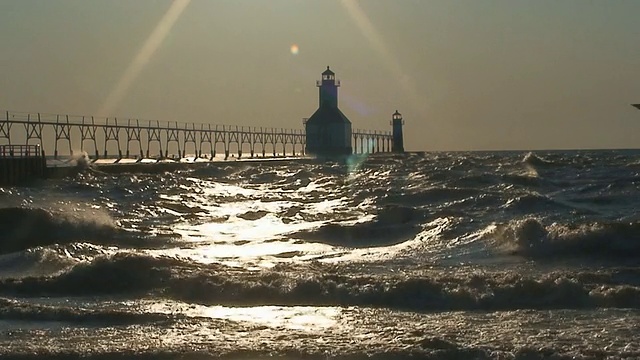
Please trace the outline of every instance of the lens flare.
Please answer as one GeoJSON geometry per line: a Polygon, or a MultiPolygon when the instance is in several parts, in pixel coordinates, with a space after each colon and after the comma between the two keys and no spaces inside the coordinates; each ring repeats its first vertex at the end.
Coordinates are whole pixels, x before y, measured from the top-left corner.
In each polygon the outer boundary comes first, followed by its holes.
{"type": "Polygon", "coordinates": [[[129,89],[151,58],[162,44],[178,19],[185,9],[189,4],[191,0],[175,0],[164,15],[119,79],[116,85],[111,91],[97,113],[103,115],[109,115],[114,108],[124,99],[129,89]]]}
{"type": "Polygon", "coordinates": [[[290,51],[292,55],[297,55],[299,53],[299,49],[298,45],[294,44],[292,44],[290,48],[290,51]]]}
{"type": "Polygon", "coordinates": [[[384,40],[383,36],[376,28],[361,6],[361,3],[356,0],[341,0],[340,2],[349,16],[354,22],[359,29],[363,36],[386,64],[392,74],[399,82],[405,93],[405,97],[410,101],[415,108],[423,109],[425,103],[418,97],[416,89],[410,77],[405,73],[397,56],[390,48],[384,40]]]}

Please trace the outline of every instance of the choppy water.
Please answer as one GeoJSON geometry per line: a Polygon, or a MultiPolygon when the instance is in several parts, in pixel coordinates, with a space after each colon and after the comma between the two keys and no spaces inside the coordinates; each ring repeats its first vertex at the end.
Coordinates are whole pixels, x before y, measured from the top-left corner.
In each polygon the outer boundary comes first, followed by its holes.
{"type": "Polygon", "coordinates": [[[280,164],[217,163],[193,170],[169,173],[106,175],[89,171],[72,179],[52,180],[30,187],[0,188],[0,356],[4,358],[81,357],[92,358],[335,359],[597,359],[640,358],[640,151],[585,151],[581,152],[535,152],[434,153],[354,159],[349,165],[303,161],[280,164]]]}

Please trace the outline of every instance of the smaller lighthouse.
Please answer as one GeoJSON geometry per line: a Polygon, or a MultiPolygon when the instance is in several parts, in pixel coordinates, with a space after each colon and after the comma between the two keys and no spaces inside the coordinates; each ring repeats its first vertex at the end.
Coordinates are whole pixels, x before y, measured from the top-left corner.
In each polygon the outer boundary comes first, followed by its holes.
{"type": "Polygon", "coordinates": [[[399,153],[404,153],[403,134],[403,128],[404,122],[401,114],[396,110],[392,117],[392,123],[391,121],[393,141],[392,146],[392,152],[399,153]]]}

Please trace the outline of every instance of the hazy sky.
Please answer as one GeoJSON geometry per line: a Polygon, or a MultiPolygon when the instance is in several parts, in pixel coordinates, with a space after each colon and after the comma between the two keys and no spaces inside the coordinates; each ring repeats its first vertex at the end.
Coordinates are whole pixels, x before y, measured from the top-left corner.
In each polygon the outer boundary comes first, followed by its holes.
{"type": "Polygon", "coordinates": [[[342,82],[339,95],[340,107],[358,129],[389,129],[391,114],[397,109],[405,116],[405,148],[412,150],[540,149],[559,148],[619,148],[640,147],[640,112],[628,105],[640,101],[640,0],[360,0],[135,0],[0,0],[0,109],[6,110],[115,116],[203,123],[302,128],[302,118],[310,116],[318,106],[318,91],[314,84],[328,64],[342,82]]]}

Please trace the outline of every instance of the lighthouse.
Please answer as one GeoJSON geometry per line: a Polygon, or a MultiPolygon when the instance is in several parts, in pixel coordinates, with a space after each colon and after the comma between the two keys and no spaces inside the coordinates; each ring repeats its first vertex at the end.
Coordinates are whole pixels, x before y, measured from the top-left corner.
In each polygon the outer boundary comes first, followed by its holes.
{"type": "Polygon", "coordinates": [[[319,90],[319,107],[309,119],[305,121],[306,141],[306,153],[312,155],[321,156],[342,156],[352,154],[352,128],[351,121],[338,109],[338,89],[340,82],[335,80],[335,74],[327,65],[327,69],[322,73],[322,80],[315,82],[319,90]]]}
{"type": "Polygon", "coordinates": [[[401,114],[396,110],[392,116],[392,120],[391,124],[392,126],[392,135],[393,139],[392,148],[392,152],[399,153],[404,153],[403,136],[403,129],[404,122],[401,114]]]}

